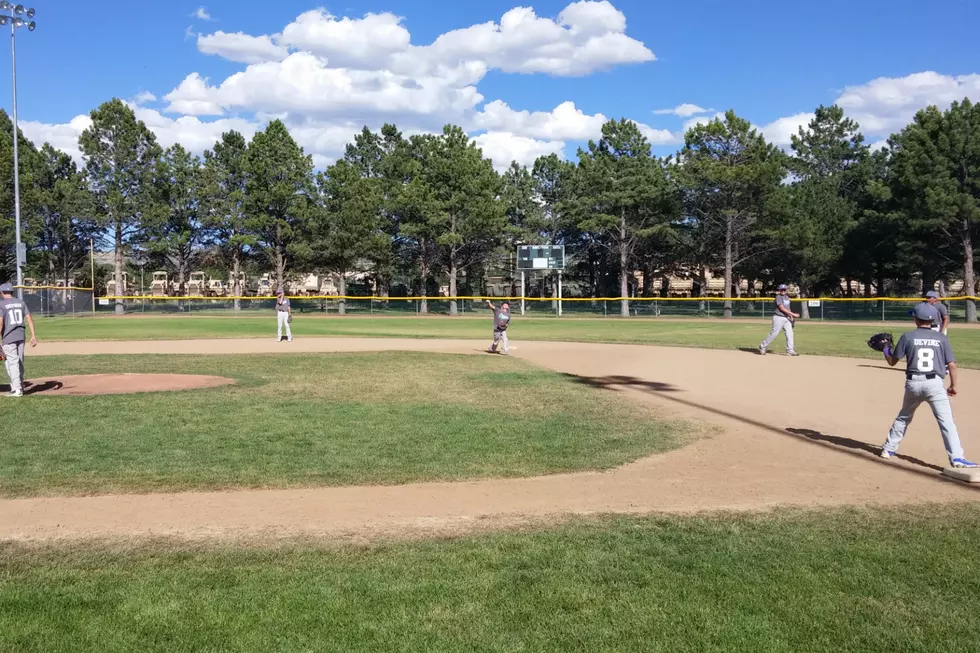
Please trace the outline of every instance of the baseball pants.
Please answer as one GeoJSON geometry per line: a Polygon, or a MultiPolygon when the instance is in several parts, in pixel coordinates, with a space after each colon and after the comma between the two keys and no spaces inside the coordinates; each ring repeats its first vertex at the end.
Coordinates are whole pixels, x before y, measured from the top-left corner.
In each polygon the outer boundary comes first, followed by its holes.
{"type": "Polygon", "coordinates": [[[287,335],[287,339],[291,340],[291,329],[288,320],[288,312],[282,311],[278,311],[278,339],[281,340],[284,326],[287,335]]]}
{"type": "Polygon", "coordinates": [[[22,391],[23,387],[24,369],[24,341],[19,343],[3,344],[2,348],[6,370],[10,380],[11,391],[15,392],[22,391]]]}
{"type": "Polygon", "coordinates": [[[786,339],[787,352],[795,351],[794,346],[794,341],[793,326],[791,320],[780,315],[774,315],[772,319],[772,329],[769,335],[761,344],[761,348],[768,348],[771,343],[776,339],[780,331],[785,331],[786,339]]]}
{"type": "Polygon", "coordinates": [[[495,330],[493,334],[493,342],[491,347],[491,351],[496,351],[498,343],[502,341],[503,349],[503,353],[508,354],[509,350],[507,332],[504,330],[495,330]]]}
{"type": "Polygon", "coordinates": [[[931,379],[910,379],[906,381],[903,405],[888,434],[884,449],[891,452],[896,452],[917,409],[923,401],[928,403],[938,424],[944,443],[947,455],[950,460],[963,457],[964,453],[953,418],[950,401],[942,378],[938,377],[931,379]]]}

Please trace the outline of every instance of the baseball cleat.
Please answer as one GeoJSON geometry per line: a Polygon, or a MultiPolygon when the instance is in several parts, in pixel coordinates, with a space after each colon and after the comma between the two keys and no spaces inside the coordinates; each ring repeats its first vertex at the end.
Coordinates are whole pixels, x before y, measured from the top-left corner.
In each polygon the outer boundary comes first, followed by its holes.
{"type": "Polygon", "coordinates": [[[785,355],[793,357],[799,356],[800,355],[796,352],[794,351],[790,351],[785,355]]]}
{"type": "Polygon", "coordinates": [[[956,458],[950,461],[953,468],[980,468],[980,464],[966,460],[962,458],[956,458]]]}
{"type": "Polygon", "coordinates": [[[888,460],[895,458],[897,456],[897,452],[892,452],[882,448],[882,449],[879,455],[880,458],[888,460]]]}
{"type": "Polygon", "coordinates": [[[760,346],[758,351],[760,355],[765,355],[767,352],[766,348],[764,346],[760,346]]]}
{"type": "Polygon", "coordinates": [[[5,396],[12,397],[22,397],[23,395],[22,391],[11,391],[5,396]]]}

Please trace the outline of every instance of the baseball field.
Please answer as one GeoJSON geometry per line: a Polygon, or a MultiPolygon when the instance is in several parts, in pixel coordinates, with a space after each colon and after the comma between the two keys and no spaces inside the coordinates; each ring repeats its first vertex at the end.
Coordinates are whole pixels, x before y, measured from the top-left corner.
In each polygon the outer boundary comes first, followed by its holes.
{"type": "MultiPolygon", "coordinates": [[[[55,318],[38,320],[39,346],[28,353],[26,397],[5,399],[0,466],[0,651],[975,651],[980,620],[979,489],[941,475],[946,456],[933,418],[923,406],[895,461],[876,456],[901,399],[904,377],[864,343],[876,331],[902,332],[907,325],[800,324],[796,331],[798,358],[753,353],[768,329],[766,322],[515,319],[509,357],[489,355],[488,319],[296,317],[293,343],[276,342],[274,317],[55,318]]],[[[962,369],[954,413],[968,458],[980,458],[980,330],[954,325],[949,335],[962,369]]]]}

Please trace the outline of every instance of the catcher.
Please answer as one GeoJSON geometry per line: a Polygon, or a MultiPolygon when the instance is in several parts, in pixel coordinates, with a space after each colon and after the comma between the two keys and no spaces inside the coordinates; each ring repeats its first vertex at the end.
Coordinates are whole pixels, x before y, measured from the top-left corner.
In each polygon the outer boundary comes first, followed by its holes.
{"type": "Polygon", "coordinates": [[[897,455],[897,451],[917,408],[924,402],[929,404],[937,421],[945,446],[950,465],[955,468],[976,468],[980,465],[965,459],[964,454],[953,418],[949,397],[956,396],[957,367],[949,341],[942,333],[930,329],[936,309],[922,302],[913,309],[916,329],[902,335],[893,347],[891,333],[874,334],[868,341],[869,347],[882,352],[890,367],[905,359],[907,365],[905,390],[902,408],[895,419],[880,453],[880,458],[891,459],[897,455]],[[950,382],[948,390],[943,381],[948,371],[950,382]]]}

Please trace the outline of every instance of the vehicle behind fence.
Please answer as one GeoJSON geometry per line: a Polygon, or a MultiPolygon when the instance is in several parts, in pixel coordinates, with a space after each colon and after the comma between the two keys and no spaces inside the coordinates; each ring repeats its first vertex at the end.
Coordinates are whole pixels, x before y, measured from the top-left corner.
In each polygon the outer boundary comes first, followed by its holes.
{"type": "MultiPolygon", "coordinates": [[[[235,311],[235,299],[228,297],[146,297],[102,297],[95,300],[96,313],[103,314],[113,313],[117,304],[121,304],[126,314],[181,314],[255,315],[275,311],[275,296],[238,298],[239,310],[235,311]]],[[[451,299],[447,297],[371,297],[291,296],[293,312],[302,314],[349,315],[445,315],[450,313],[451,299]]],[[[909,309],[921,299],[916,298],[792,299],[792,311],[806,315],[813,321],[907,321],[909,309]]],[[[630,317],[719,318],[724,316],[725,299],[707,298],[632,298],[627,301],[630,317]]],[[[523,315],[534,317],[620,317],[622,300],[616,298],[565,298],[560,301],[553,298],[524,298],[523,315]]],[[[771,297],[731,299],[733,318],[767,319],[772,316],[774,302],[771,297]]],[[[486,299],[496,302],[509,301],[514,315],[522,315],[521,298],[485,297],[461,297],[456,299],[457,311],[464,315],[487,314],[486,299]]],[[[945,299],[952,322],[965,322],[965,297],[945,299]]],[[[85,312],[84,301],[75,301],[83,306],[81,312],[85,312]]]]}

